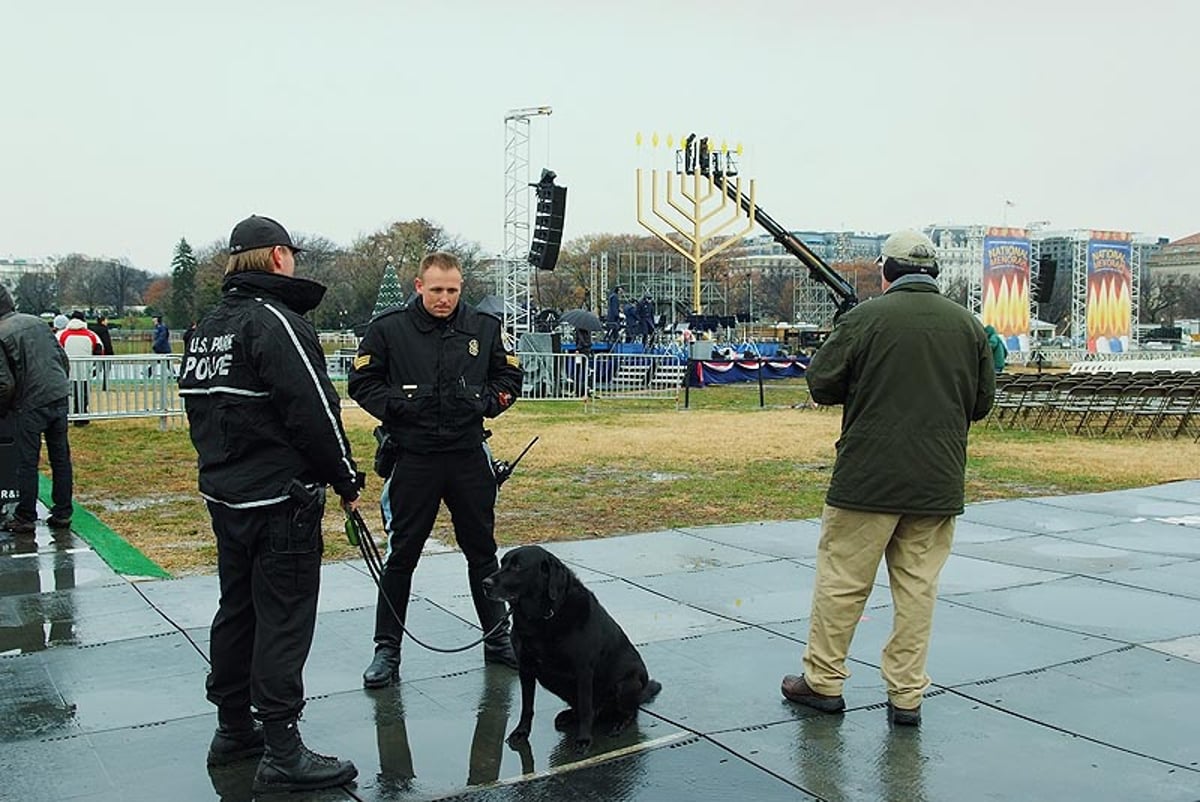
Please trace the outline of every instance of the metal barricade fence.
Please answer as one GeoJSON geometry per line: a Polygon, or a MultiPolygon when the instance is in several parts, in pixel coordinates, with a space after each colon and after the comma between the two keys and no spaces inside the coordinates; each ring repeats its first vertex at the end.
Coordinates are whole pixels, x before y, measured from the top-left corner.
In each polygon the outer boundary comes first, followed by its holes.
{"type": "Polygon", "coordinates": [[[178,392],[177,378],[181,359],[179,355],[148,355],[110,356],[71,359],[70,371],[69,420],[76,421],[142,417],[159,417],[164,419],[183,415],[184,411],[178,392]]]}
{"type": "MultiPolygon", "coordinates": [[[[523,370],[522,400],[568,400],[585,401],[611,399],[664,400],[675,401],[681,396],[687,365],[676,356],[661,354],[635,354],[519,353],[523,370]]],[[[147,417],[172,418],[185,415],[177,384],[181,355],[129,355],[72,359],[71,365],[71,391],[69,399],[69,421],[147,417]]],[[[331,377],[345,407],[354,405],[345,390],[345,378],[340,371],[331,371],[331,377]]]]}
{"type": "Polygon", "coordinates": [[[675,356],[659,354],[619,354],[605,353],[589,355],[574,353],[518,353],[524,373],[521,400],[603,400],[608,399],[677,400],[682,388],[687,365],[675,356]]]}

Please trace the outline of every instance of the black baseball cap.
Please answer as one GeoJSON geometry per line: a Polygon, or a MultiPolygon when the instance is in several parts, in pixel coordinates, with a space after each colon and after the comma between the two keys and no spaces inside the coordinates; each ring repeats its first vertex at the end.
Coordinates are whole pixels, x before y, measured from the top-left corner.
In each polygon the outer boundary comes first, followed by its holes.
{"type": "Polygon", "coordinates": [[[305,250],[296,246],[285,228],[275,220],[264,216],[252,215],[235,225],[230,235],[229,250],[231,255],[266,247],[285,246],[296,252],[305,250]]]}

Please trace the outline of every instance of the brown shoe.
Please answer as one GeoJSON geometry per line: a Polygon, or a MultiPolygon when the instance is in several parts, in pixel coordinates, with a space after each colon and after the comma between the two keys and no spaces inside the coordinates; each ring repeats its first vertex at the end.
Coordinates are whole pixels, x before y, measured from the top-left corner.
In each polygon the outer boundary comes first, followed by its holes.
{"type": "Polygon", "coordinates": [[[789,701],[827,713],[841,713],[845,708],[844,698],[840,695],[826,695],[817,693],[810,688],[802,675],[786,675],[783,679],[781,686],[782,695],[789,701]]]}
{"type": "Polygon", "coordinates": [[[920,704],[915,708],[909,709],[896,707],[889,701],[887,704],[887,715],[889,724],[904,726],[919,726],[921,722],[920,704]]]}

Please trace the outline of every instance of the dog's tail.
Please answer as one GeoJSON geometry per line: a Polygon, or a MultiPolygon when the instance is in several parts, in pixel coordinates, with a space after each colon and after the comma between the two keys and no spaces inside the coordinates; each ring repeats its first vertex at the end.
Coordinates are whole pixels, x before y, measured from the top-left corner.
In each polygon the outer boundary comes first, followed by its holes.
{"type": "Polygon", "coordinates": [[[649,679],[644,688],[640,699],[640,703],[644,703],[650,701],[655,698],[662,689],[662,685],[657,680],[649,679]]]}

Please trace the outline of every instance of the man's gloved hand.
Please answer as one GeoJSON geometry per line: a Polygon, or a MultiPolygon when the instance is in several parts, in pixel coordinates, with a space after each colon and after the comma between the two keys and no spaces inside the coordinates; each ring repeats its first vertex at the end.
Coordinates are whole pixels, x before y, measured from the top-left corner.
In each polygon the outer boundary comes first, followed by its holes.
{"type": "Polygon", "coordinates": [[[356,471],[354,483],[350,488],[354,495],[348,498],[346,494],[338,493],[341,497],[341,505],[345,511],[357,510],[360,496],[360,491],[366,486],[366,476],[364,472],[356,471]]]}

